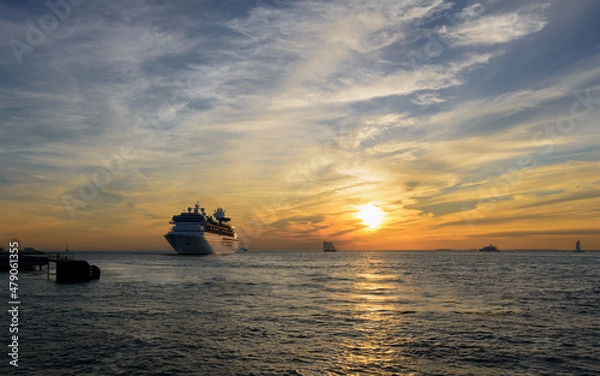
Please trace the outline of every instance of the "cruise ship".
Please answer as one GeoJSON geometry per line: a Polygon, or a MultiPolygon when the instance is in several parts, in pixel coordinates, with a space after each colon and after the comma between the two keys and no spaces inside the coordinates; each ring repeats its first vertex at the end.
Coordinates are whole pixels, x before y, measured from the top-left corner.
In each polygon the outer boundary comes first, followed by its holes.
{"type": "Polygon", "coordinates": [[[212,216],[206,214],[205,209],[196,204],[193,209],[191,207],[179,215],[174,215],[170,223],[172,226],[169,232],[165,235],[166,239],[176,252],[181,255],[206,255],[215,254],[219,255],[235,253],[238,247],[239,241],[233,227],[228,224],[230,218],[226,217],[223,208],[217,208],[212,216]]]}

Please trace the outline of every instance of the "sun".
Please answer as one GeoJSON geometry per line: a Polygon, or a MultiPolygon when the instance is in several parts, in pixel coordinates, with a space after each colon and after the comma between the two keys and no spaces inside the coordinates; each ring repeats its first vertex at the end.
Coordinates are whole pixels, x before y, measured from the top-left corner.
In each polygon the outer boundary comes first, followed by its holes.
{"type": "Polygon", "coordinates": [[[358,207],[359,211],[356,216],[361,219],[366,226],[370,229],[377,229],[383,223],[384,215],[381,209],[380,209],[372,203],[370,203],[358,207]]]}

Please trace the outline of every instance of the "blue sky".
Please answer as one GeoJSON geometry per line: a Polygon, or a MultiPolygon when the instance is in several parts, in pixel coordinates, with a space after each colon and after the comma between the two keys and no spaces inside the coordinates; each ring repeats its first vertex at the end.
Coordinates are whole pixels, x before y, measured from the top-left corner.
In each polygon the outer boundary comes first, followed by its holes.
{"type": "Polygon", "coordinates": [[[325,238],[346,249],[396,249],[475,248],[492,242],[502,248],[571,248],[578,238],[584,247],[599,249],[600,141],[598,125],[600,106],[600,4],[594,1],[287,1],[105,2],[101,1],[0,1],[0,197],[0,239],[18,238],[36,248],[61,249],[66,242],[79,249],[168,249],[163,237],[170,217],[199,200],[210,211],[220,205],[227,210],[247,247],[258,249],[316,249],[325,238]],[[367,228],[360,217],[360,207],[371,203],[382,210],[385,219],[378,229],[367,228]]]}

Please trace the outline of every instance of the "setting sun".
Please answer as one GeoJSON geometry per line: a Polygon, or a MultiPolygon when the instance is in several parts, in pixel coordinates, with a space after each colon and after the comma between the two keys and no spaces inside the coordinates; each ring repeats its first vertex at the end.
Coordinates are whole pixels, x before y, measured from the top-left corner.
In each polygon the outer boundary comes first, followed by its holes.
{"type": "Polygon", "coordinates": [[[384,215],[382,211],[372,203],[368,203],[359,207],[359,211],[356,216],[361,219],[366,226],[370,229],[376,229],[382,224],[384,215]]]}

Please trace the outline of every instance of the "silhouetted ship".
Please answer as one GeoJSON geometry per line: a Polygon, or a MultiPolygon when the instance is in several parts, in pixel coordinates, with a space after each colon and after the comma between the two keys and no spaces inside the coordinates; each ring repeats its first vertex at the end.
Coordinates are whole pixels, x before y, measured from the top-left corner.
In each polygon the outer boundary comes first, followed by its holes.
{"type": "Polygon", "coordinates": [[[324,241],[323,244],[323,251],[326,252],[333,252],[337,251],[337,250],[333,244],[334,243],[330,242],[324,241]]]}
{"type": "Polygon", "coordinates": [[[479,251],[484,252],[499,252],[499,249],[495,246],[490,244],[490,245],[484,247],[479,249],[479,251]]]}
{"type": "Polygon", "coordinates": [[[174,215],[170,223],[173,225],[169,232],[165,236],[166,239],[177,253],[183,255],[193,255],[226,254],[235,253],[239,243],[237,236],[233,227],[226,223],[231,219],[226,217],[223,209],[219,208],[215,210],[213,216],[206,215],[205,211],[196,204],[193,209],[189,208],[179,215],[174,215]]]}
{"type": "Polygon", "coordinates": [[[579,239],[576,243],[576,248],[574,252],[583,252],[585,251],[581,250],[580,243],[579,239]]]}

